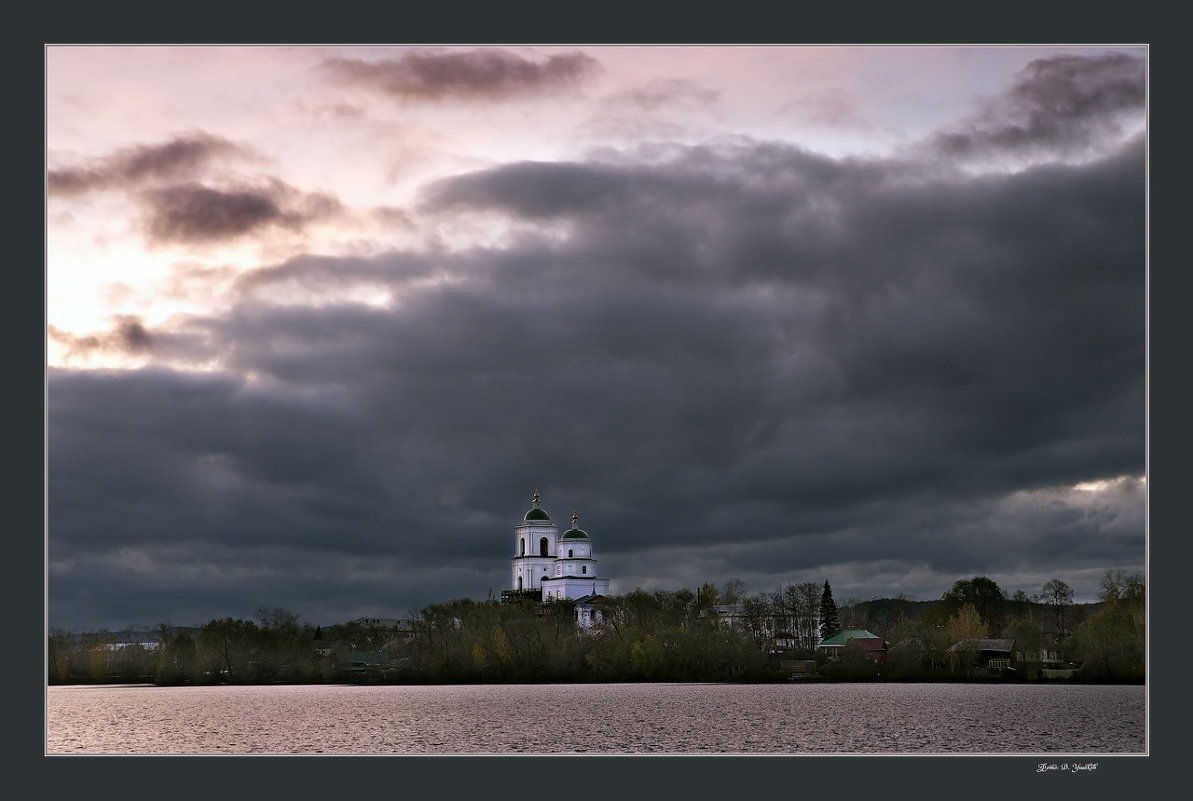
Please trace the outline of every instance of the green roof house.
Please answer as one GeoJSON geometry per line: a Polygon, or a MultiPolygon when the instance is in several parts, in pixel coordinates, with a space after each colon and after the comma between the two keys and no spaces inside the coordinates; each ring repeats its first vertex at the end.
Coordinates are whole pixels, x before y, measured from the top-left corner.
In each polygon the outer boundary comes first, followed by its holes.
{"type": "Polygon", "coordinates": [[[879,636],[867,630],[850,629],[842,631],[822,641],[817,648],[828,655],[833,659],[838,659],[844,649],[858,649],[866,653],[872,660],[879,661],[883,659],[888,649],[887,643],[879,636]]]}

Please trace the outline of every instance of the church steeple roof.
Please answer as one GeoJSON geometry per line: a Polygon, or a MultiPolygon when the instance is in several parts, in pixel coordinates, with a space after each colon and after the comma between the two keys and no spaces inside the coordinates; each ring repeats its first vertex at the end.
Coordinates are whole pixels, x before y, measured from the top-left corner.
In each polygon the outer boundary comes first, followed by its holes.
{"type": "Polygon", "coordinates": [[[541,497],[536,487],[532,499],[533,507],[527,511],[524,517],[525,522],[535,520],[546,521],[550,520],[549,516],[544,510],[540,508],[541,497]]]}
{"type": "Polygon", "coordinates": [[[563,534],[562,539],[589,539],[587,533],[578,527],[578,514],[574,508],[571,520],[572,524],[572,528],[563,534]]]}

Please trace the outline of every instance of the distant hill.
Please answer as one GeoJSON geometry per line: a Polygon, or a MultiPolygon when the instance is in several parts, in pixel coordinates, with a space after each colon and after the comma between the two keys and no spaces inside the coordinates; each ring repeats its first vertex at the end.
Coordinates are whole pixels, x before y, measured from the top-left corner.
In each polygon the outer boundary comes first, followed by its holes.
{"type": "Polygon", "coordinates": [[[839,620],[844,628],[847,621],[855,618],[859,621],[888,622],[892,625],[898,620],[913,621],[938,604],[940,600],[917,601],[892,598],[881,598],[852,603],[839,608],[839,620]]]}

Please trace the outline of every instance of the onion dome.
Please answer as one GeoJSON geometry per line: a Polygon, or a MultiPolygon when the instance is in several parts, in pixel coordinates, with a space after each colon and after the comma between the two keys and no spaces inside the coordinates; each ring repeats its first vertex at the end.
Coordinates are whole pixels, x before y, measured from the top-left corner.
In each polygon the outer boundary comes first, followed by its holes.
{"type": "Polygon", "coordinates": [[[574,509],[571,519],[572,527],[562,535],[562,539],[590,539],[586,532],[578,527],[578,515],[574,509]]]}
{"type": "Polygon", "coordinates": [[[532,500],[534,505],[533,508],[527,511],[524,517],[524,521],[549,521],[550,519],[547,513],[539,507],[541,497],[537,490],[533,494],[532,500]]]}

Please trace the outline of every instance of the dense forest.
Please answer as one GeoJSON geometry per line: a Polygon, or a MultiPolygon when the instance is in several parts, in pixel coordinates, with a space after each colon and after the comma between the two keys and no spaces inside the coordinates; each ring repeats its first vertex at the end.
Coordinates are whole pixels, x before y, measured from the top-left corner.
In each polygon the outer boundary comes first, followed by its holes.
{"type": "Polygon", "coordinates": [[[148,642],[108,632],[50,633],[47,658],[48,683],[151,682],[164,685],[231,683],[397,683],[697,681],[762,682],[791,678],[794,664],[806,680],[1025,680],[1048,675],[1041,667],[1068,668],[1060,673],[1080,681],[1143,681],[1146,673],[1145,589],[1143,576],[1107,571],[1097,604],[1075,604],[1070,587],[1054,579],[1031,597],[1021,590],[1008,595],[986,576],[960,580],[937,601],[915,601],[902,597],[835,603],[829,582],[786,585],[768,593],[747,594],[739,580],[674,591],[635,591],[600,601],[600,620],[587,629],[577,625],[573,604],[460,599],[428,606],[411,620],[364,619],[323,627],[299,624],[299,615],[284,609],[260,609],[256,620],[223,618],[192,628],[161,624],[148,642]],[[882,651],[842,648],[830,656],[817,645],[836,633],[867,629],[884,643],[882,651]],[[978,646],[990,638],[1013,641],[1014,667],[993,673],[982,668],[978,646]]]}

